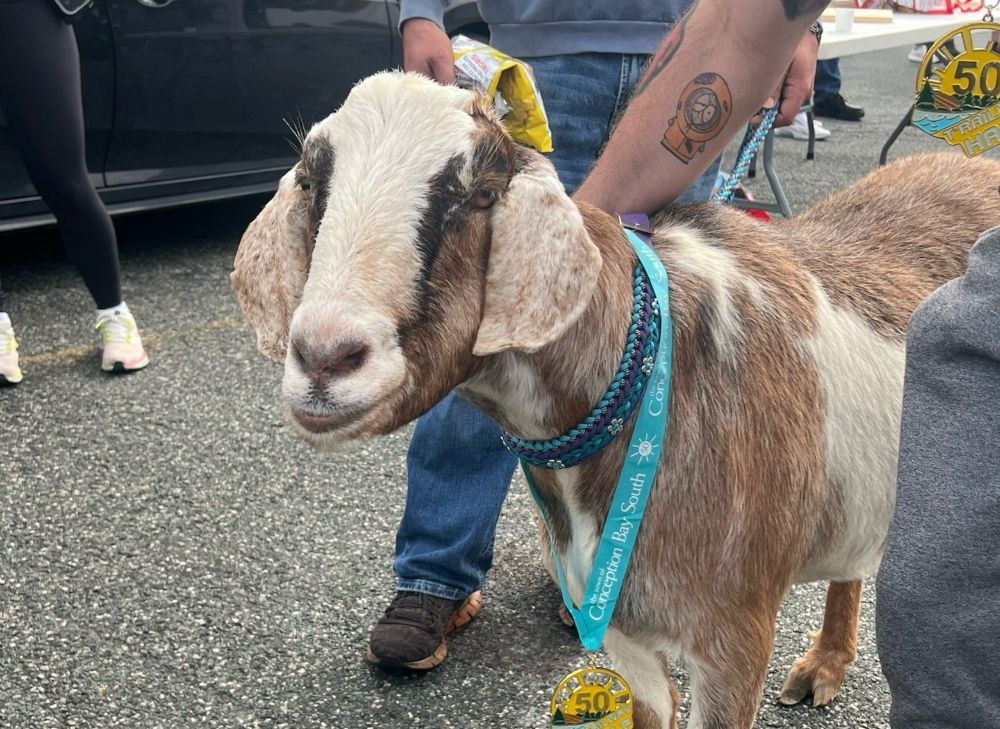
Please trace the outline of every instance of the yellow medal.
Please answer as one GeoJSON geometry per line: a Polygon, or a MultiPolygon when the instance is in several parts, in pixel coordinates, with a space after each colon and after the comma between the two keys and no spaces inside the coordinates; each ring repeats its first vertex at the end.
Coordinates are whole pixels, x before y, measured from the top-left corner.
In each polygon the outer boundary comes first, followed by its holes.
{"type": "Polygon", "coordinates": [[[921,63],[917,79],[912,123],[921,130],[952,145],[961,147],[967,156],[972,157],[1000,145],[1000,44],[992,37],[1000,31],[1000,24],[995,23],[988,9],[983,21],[968,24],[946,34],[930,46],[921,63]]]}
{"type": "Polygon", "coordinates": [[[633,729],[633,701],[630,689],[623,677],[614,671],[596,666],[596,658],[592,653],[590,666],[572,672],[561,681],[554,690],[550,705],[552,727],[570,726],[594,729],[633,729]]]}

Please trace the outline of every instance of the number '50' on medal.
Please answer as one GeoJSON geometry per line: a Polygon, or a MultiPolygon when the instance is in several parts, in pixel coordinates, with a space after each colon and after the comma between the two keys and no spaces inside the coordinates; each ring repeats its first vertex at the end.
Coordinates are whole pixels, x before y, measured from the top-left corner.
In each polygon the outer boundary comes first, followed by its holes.
{"type": "Polygon", "coordinates": [[[994,33],[1000,32],[1000,24],[996,24],[988,11],[982,22],[968,24],[946,34],[930,46],[921,63],[917,79],[912,123],[921,130],[952,145],[961,147],[967,156],[971,157],[1000,145],[1000,45],[994,38],[994,33]]]}
{"type": "Polygon", "coordinates": [[[552,727],[572,726],[593,729],[633,729],[633,705],[631,693],[624,679],[617,673],[609,669],[598,667],[592,663],[590,667],[578,670],[568,675],[557,686],[550,701],[552,727]]]}

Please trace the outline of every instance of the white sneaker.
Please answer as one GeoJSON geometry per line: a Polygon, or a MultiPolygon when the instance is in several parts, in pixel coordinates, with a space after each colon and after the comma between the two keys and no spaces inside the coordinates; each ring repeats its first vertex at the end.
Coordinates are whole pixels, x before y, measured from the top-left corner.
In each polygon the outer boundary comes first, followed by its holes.
{"type": "MultiPolygon", "coordinates": [[[[805,112],[799,112],[796,116],[791,125],[775,128],[774,132],[775,136],[792,138],[800,140],[809,140],[808,120],[805,112]]],[[[830,130],[826,129],[818,119],[814,119],[813,125],[816,140],[825,140],[831,136],[830,130]]]]}
{"type": "Polygon", "coordinates": [[[907,57],[910,62],[921,63],[928,50],[928,45],[924,44],[916,44],[911,49],[907,57]]]}
{"type": "Polygon", "coordinates": [[[0,385],[13,385],[19,383],[24,377],[19,367],[17,350],[18,346],[10,320],[3,313],[0,317],[0,385]]]}
{"type": "Polygon", "coordinates": [[[109,314],[100,316],[94,328],[100,332],[103,345],[102,370],[109,372],[129,372],[144,368],[150,360],[144,349],[136,323],[132,315],[126,310],[116,310],[109,314]]]}

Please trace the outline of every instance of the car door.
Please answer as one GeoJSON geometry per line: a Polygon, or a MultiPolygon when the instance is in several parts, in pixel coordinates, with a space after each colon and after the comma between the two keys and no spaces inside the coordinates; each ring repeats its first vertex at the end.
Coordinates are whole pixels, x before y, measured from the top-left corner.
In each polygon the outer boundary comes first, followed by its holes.
{"type": "Polygon", "coordinates": [[[356,79],[390,64],[392,42],[385,0],[108,0],[115,34],[118,82],[115,130],[108,156],[107,178],[110,185],[134,185],[176,180],[212,180],[211,185],[238,185],[254,173],[255,179],[286,169],[294,156],[288,124],[307,124],[337,108],[356,79]]]}
{"type": "Polygon", "coordinates": [[[393,65],[394,26],[390,24],[389,8],[384,0],[247,0],[245,6],[245,28],[234,39],[234,60],[245,110],[244,123],[248,131],[254,134],[268,155],[288,158],[293,137],[290,127],[301,133],[336,110],[358,80],[393,65]]]}
{"type": "MultiPolygon", "coordinates": [[[[114,62],[111,32],[105,0],[100,0],[83,12],[74,27],[81,60],[81,73],[87,164],[93,184],[99,188],[104,185],[103,166],[112,128],[114,101],[114,62]]],[[[17,225],[34,223],[33,216],[48,215],[47,209],[31,183],[11,136],[4,110],[0,107],[0,229],[14,227],[13,219],[18,218],[17,225]]]]}
{"type": "Polygon", "coordinates": [[[117,76],[115,127],[108,154],[106,174],[110,186],[137,185],[235,172],[247,168],[254,149],[233,133],[240,122],[239,94],[233,67],[232,36],[240,27],[243,1],[239,0],[107,0],[114,35],[117,76]]]}

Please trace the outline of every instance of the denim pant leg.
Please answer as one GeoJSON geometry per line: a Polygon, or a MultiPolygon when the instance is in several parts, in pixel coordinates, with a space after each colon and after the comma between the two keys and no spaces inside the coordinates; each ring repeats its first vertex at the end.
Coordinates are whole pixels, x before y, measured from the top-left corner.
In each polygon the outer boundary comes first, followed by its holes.
{"type": "Polygon", "coordinates": [[[966,275],[940,288],[915,312],[909,332],[898,477],[897,506],[877,584],[876,618],[879,656],[892,693],[890,724],[895,729],[983,729],[1000,725],[1000,424],[1000,230],[996,227],[982,236],[970,259],[966,275]]]}
{"type": "Polygon", "coordinates": [[[821,60],[817,62],[814,86],[814,101],[818,103],[840,92],[842,83],[841,75],[839,67],[839,58],[821,60]]]}
{"type": "Polygon", "coordinates": [[[496,525],[517,460],[500,442],[501,428],[477,408],[456,394],[451,393],[418,421],[407,455],[408,489],[404,516],[397,534],[395,567],[398,590],[412,590],[458,600],[478,588],[492,564],[493,543],[496,525]]]}

